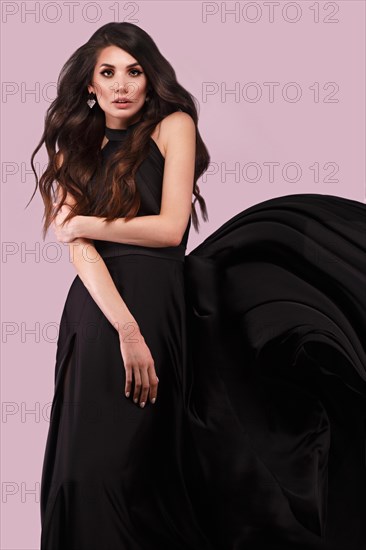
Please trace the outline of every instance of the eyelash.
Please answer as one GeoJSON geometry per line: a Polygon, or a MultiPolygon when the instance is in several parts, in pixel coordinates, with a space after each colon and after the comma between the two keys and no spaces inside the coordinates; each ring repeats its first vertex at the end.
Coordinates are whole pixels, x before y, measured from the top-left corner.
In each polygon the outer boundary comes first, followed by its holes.
{"type": "MultiPolygon", "coordinates": [[[[141,70],[140,72],[138,69],[131,69],[131,71],[136,71],[138,74],[134,76],[140,76],[138,75],[143,74],[141,70]]],[[[104,75],[105,77],[106,75],[103,74],[106,72],[112,72],[112,70],[108,69],[103,70],[100,74],[104,75]]]]}

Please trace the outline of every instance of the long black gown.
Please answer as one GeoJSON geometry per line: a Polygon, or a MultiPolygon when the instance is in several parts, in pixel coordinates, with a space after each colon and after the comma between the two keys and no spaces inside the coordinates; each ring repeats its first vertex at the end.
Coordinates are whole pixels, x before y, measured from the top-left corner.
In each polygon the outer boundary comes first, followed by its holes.
{"type": "MultiPolygon", "coordinates": [[[[159,382],[158,400],[142,409],[124,396],[125,374],[118,336],[77,275],[71,284],[61,318],[55,369],[55,387],[41,480],[41,550],[318,550],[366,550],[366,274],[366,206],[359,202],[331,195],[299,194],[275,198],[245,209],[222,225],[189,254],[185,254],[191,219],[179,247],[156,248],[95,241],[96,248],[103,258],[122,297],[139,324],[154,359],[159,382]]],[[[139,216],[160,213],[164,158],[152,137],[149,155],[140,167],[135,179],[142,198],[139,216]]],[[[102,152],[103,158],[122,145],[128,130],[105,130],[109,142],[102,152]]]]}

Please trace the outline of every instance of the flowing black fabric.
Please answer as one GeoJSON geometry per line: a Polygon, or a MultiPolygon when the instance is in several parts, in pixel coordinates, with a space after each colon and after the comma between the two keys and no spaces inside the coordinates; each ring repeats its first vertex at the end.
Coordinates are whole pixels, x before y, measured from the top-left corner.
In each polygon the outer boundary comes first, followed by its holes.
{"type": "Polygon", "coordinates": [[[271,548],[321,548],[366,549],[366,360],[365,345],[366,323],[366,206],[359,202],[328,195],[300,194],[275,198],[251,207],[229,220],[186,257],[186,278],[188,293],[189,355],[190,391],[185,402],[201,467],[201,509],[205,527],[216,547],[222,549],[271,548]]]}
{"type": "MultiPolygon", "coordinates": [[[[366,275],[366,205],[334,195],[296,194],[271,199],[244,210],[216,230],[189,254],[185,254],[190,222],[179,247],[156,248],[94,241],[121,295],[138,323],[152,354],[160,382],[157,402],[142,409],[124,396],[125,374],[118,335],[77,275],[72,282],[61,317],[55,368],[55,387],[41,481],[41,550],[306,550],[365,550],[366,546],[366,275]]],[[[152,138],[150,154],[140,167],[136,179],[141,198],[140,215],[159,214],[165,158],[152,138]]],[[[109,142],[102,152],[104,158],[121,145],[128,130],[105,129],[109,142]]]]}

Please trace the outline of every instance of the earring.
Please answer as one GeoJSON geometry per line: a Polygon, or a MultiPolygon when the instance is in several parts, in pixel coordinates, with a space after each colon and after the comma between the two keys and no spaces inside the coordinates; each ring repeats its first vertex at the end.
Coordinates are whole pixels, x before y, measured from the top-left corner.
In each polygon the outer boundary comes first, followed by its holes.
{"type": "Polygon", "coordinates": [[[87,105],[92,109],[96,102],[96,94],[94,92],[90,92],[88,95],[87,105]]]}
{"type": "Polygon", "coordinates": [[[149,101],[150,97],[148,96],[145,97],[145,102],[149,101]]]}

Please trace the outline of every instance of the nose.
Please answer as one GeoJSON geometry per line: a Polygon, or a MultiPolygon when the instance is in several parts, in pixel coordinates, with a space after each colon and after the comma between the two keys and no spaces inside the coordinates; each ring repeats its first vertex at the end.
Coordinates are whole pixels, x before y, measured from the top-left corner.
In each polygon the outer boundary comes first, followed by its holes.
{"type": "Polygon", "coordinates": [[[132,80],[124,80],[123,82],[121,81],[116,82],[115,87],[115,92],[121,95],[126,95],[129,99],[133,97],[137,92],[138,91],[138,87],[137,83],[132,80]]]}
{"type": "Polygon", "coordinates": [[[116,87],[118,91],[125,91],[127,86],[128,86],[128,82],[127,80],[125,81],[117,81],[116,83],[116,87]]]}

